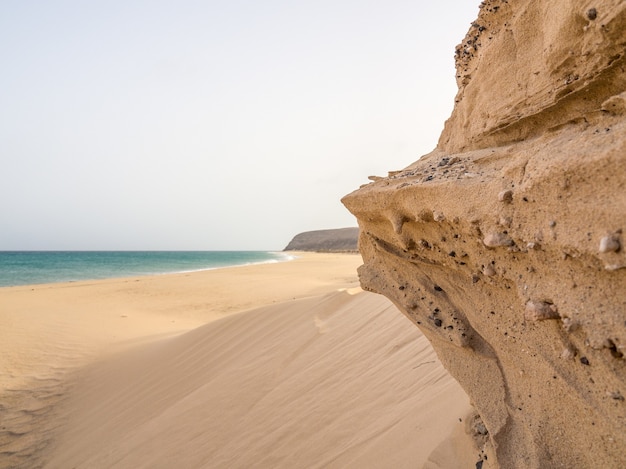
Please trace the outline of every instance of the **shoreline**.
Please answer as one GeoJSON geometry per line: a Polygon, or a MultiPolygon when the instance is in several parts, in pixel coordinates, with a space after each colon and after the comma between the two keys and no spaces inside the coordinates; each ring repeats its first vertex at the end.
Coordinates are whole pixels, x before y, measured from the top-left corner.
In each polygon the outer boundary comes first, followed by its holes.
{"type": "MultiPolygon", "coordinates": [[[[359,252],[329,252],[297,251],[288,251],[289,259],[277,261],[273,260],[234,265],[221,266],[190,270],[123,276],[51,282],[27,284],[0,286],[0,296],[5,290],[20,289],[33,290],[59,287],[63,288],[75,286],[79,287],[110,283],[122,283],[135,282],[171,276],[186,276],[205,273],[205,272],[224,271],[232,269],[244,268],[288,263],[303,258],[318,256],[333,256],[360,257],[359,252]]],[[[355,282],[359,283],[356,277],[356,266],[355,269],[355,282]]]]}
{"type": "MultiPolygon", "coordinates": [[[[14,351],[30,347],[32,339],[37,338],[37,348],[74,334],[80,343],[91,343],[94,347],[114,344],[125,338],[189,330],[230,314],[292,300],[326,293],[338,288],[350,288],[358,286],[356,268],[362,263],[360,255],[323,254],[302,252],[293,261],[235,266],[184,273],[175,273],[13,286],[0,288],[0,356],[16,356],[14,351]],[[99,321],[100,331],[91,327],[94,320],[99,321]],[[328,262],[333,263],[336,273],[327,269],[328,262]],[[60,328],[57,334],[49,333],[60,328]]],[[[7,372],[6,362],[0,362],[0,387],[7,372]]]]}
{"type": "Polygon", "coordinates": [[[58,284],[82,282],[92,282],[101,280],[116,279],[129,279],[173,274],[177,274],[198,272],[236,267],[269,264],[283,262],[288,262],[294,259],[294,255],[289,253],[299,253],[299,251],[190,251],[0,251],[0,254],[7,253],[74,253],[88,254],[91,253],[107,253],[111,254],[118,253],[261,253],[275,255],[276,259],[271,259],[256,261],[214,266],[196,268],[179,270],[167,270],[143,273],[131,273],[120,275],[113,274],[99,277],[88,277],[66,280],[67,279],[30,283],[24,283],[0,285],[0,289],[4,288],[38,286],[42,286],[52,284],[58,284]]]}

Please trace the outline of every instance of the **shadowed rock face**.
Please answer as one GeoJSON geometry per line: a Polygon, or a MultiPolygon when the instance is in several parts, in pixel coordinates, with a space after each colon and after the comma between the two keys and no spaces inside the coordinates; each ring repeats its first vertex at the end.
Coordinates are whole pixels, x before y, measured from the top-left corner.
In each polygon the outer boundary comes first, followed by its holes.
{"type": "Polygon", "coordinates": [[[306,251],[329,252],[356,252],[358,249],[357,245],[359,233],[359,229],[355,227],[336,229],[312,231],[298,234],[292,239],[285,249],[285,251],[306,251]]]}
{"type": "Polygon", "coordinates": [[[486,1],[463,43],[457,49],[457,78],[459,86],[455,109],[447,122],[436,150],[407,168],[368,185],[342,199],[361,225],[359,247],[365,262],[359,272],[363,288],[386,295],[429,338],[444,364],[468,392],[490,435],[484,451],[490,465],[509,468],[556,467],[626,467],[626,251],[624,232],[626,221],[626,3],[614,1],[486,1]]]}

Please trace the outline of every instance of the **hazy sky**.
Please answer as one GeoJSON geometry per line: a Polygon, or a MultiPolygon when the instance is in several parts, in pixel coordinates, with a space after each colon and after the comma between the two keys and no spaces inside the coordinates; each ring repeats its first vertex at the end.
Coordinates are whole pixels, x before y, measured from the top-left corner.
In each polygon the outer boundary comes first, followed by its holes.
{"type": "Polygon", "coordinates": [[[282,249],[297,232],[357,225],[338,199],[367,181],[367,176],[403,168],[434,148],[456,94],[453,53],[478,13],[478,0],[409,1],[399,0],[246,0],[111,0],[105,1],[1,0],[0,11],[0,250],[59,249],[282,249]]]}

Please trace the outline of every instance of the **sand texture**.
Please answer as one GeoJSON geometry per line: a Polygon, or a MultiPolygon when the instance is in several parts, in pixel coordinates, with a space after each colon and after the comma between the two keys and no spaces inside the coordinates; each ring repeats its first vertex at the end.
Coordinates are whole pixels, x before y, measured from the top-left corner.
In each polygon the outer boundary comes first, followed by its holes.
{"type": "Polygon", "coordinates": [[[470,407],[465,393],[443,368],[427,340],[386,298],[359,290],[355,270],[362,260],[359,255],[307,253],[290,262],[184,274],[0,289],[0,467],[95,468],[186,467],[233,468],[389,467],[474,468],[479,456],[465,432],[470,407]]]}
{"type": "Polygon", "coordinates": [[[361,230],[359,246],[365,262],[359,271],[363,288],[386,295],[430,340],[444,364],[469,394],[487,430],[483,452],[488,458],[483,467],[521,468],[626,467],[626,308],[626,253],[623,234],[626,224],[626,3],[613,1],[583,2],[571,1],[525,2],[486,1],[463,43],[457,49],[458,93],[454,110],[435,150],[403,170],[392,172],[342,199],[358,219],[361,230]]]}

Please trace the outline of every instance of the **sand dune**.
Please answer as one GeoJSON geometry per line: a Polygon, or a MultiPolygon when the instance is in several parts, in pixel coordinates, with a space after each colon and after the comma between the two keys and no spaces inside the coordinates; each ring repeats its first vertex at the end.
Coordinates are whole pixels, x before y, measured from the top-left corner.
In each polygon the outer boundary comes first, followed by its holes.
{"type": "MultiPolygon", "coordinates": [[[[34,325],[34,332],[15,315],[0,315],[20,339],[13,339],[13,373],[3,364],[2,409],[4,431],[0,445],[0,467],[101,468],[176,467],[422,467],[435,447],[443,448],[451,432],[460,430],[469,406],[465,394],[443,369],[426,339],[383,297],[359,291],[353,269],[360,261],[357,256],[307,255],[292,263],[252,267],[247,272],[250,290],[241,287],[244,270],[228,269],[211,273],[211,284],[236,282],[239,294],[221,307],[198,315],[185,311],[168,313],[163,297],[179,298],[171,303],[183,302],[176,282],[206,284],[208,271],[187,277],[165,276],[128,282],[138,288],[112,294],[110,289],[125,289],[123,281],[106,281],[79,288],[45,286],[43,296],[69,288],[76,300],[63,321],[57,313],[42,314],[53,328],[46,333],[34,325]],[[255,295],[265,307],[224,316],[223,309],[242,310],[255,295]],[[276,285],[276,299],[270,299],[270,285],[276,285]],[[209,316],[215,319],[198,327],[195,321],[206,321],[209,316]],[[123,320],[136,317],[129,328],[123,320]],[[38,365],[20,363],[26,357],[38,365]],[[118,308],[125,304],[123,319],[118,308]],[[74,340],[61,347],[74,334],[74,340]]],[[[428,467],[475,467],[471,448],[457,453],[445,449],[443,458],[435,452],[428,467]]],[[[211,301],[207,293],[187,286],[186,309],[196,301],[211,301]]],[[[4,289],[0,294],[5,304],[18,289],[4,289]]]]}

